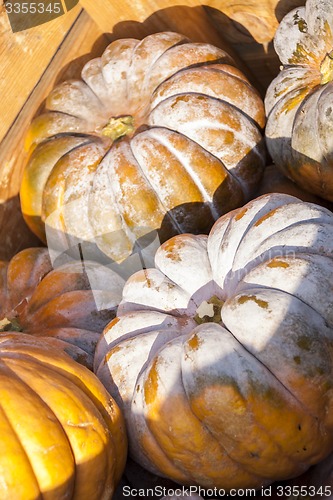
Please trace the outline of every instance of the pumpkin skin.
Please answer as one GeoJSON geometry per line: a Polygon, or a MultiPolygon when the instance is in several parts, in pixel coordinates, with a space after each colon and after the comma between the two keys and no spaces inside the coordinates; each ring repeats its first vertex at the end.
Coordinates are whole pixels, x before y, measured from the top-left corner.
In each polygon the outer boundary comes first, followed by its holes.
{"type": "Polygon", "coordinates": [[[272,500],[278,500],[279,496],[281,499],[281,487],[279,491],[278,486],[283,486],[285,492],[287,492],[289,486],[295,493],[300,486],[305,486],[307,490],[311,493],[311,498],[318,500],[323,496],[323,492],[326,492],[326,496],[330,498],[333,485],[333,454],[331,453],[327,458],[314,466],[300,476],[276,485],[272,490],[272,494],[271,496],[272,500]]]}
{"type": "Polygon", "coordinates": [[[27,136],[26,148],[30,151],[20,190],[21,206],[26,221],[32,230],[45,242],[44,223],[71,238],[95,242],[101,251],[117,262],[126,258],[131,253],[135,240],[158,229],[161,241],[180,232],[207,232],[218,216],[240,205],[252,195],[265,163],[265,147],[261,132],[265,122],[264,106],[259,94],[235,66],[231,57],[222,50],[208,44],[191,42],[181,34],[166,32],[151,35],[141,40],[123,39],[112,42],[100,58],[93,59],[84,66],[81,81],[67,81],[58,85],[46,99],[46,111],[33,121],[27,136]]]}
{"type": "Polygon", "coordinates": [[[37,339],[24,333],[0,334],[0,386],[1,408],[0,416],[1,436],[0,469],[1,473],[0,494],[3,500],[52,499],[103,500],[110,499],[124,469],[127,451],[127,441],[123,418],[117,405],[91,371],[74,361],[66,354],[61,352],[46,340],[37,339]]]}
{"type": "Polygon", "coordinates": [[[128,430],[131,456],[151,472],[166,476],[180,483],[229,489],[260,486],[301,474],[311,465],[323,459],[333,448],[332,416],[333,264],[332,244],[333,214],[324,208],[281,193],[258,197],[243,207],[221,217],[214,225],[209,235],[178,235],[165,242],[155,254],[155,268],[136,273],[126,282],[116,318],[105,329],[95,351],[95,372],[123,409],[128,430]]]}
{"type": "Polygon", "coordinates": [[[106,324],[115,317],[117,307],[121,298],[121,294],[124,281],[121,277],[108,268],[102,267],[90,262],[85,262],[84,270],[80,262],[69,262],[53,269],[50,260],[48,249],[39,247],[22,250],[8,262],[0,262],[0,329],[21,331],[31,334],[36,337],[48,338],[50,343],[69,354],[77,361],[92,369],[94,351],[98,338],[106,324]],[[93,281],[91,273],[96,273],[93,281]]]}
{"type": "Polygon", "coordinates": [[[258,186],[258,189],[255,196],[258,197],[270,193],[281,193],[290,195],[298,198],[304,201],[318,204],[324,206],[332,211],[332,204],[329,202],[301,188],[287,177],[274,165],[270,165],[265,168],[261,181],[258,186]]]}
{"type": "Polygon", "coordinates": [[[267,119],[266,136],[268,150],[275,164],[291,179],[304,189],[333,202],[333,169],[332,156],[333,148],[332,137],[333,123],[332,119],[333,71],[332,56],[333,52],[333,6],[331,0],[307,0],[306,5],[293,10],[283,18],[274,38],[274,46],[283,66],[281,71],[268,88],[265,100],[267,119]]]}

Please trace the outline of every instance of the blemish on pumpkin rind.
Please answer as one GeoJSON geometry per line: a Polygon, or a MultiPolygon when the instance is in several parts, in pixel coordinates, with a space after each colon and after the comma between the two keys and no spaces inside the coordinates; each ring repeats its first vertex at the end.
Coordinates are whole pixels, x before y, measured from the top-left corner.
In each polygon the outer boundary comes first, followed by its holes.
{"type": "Polygon", "coordinates": [[[176,97],[174,102],[171,104],[171,108],[175,108],[178,104],[180,102],[185,102],[185,103],[189,101],[190,99],[191,98],[187,95],[181,95],[177,97],[176,97]]]}
{"type": "Polygon", "coordinates": [[[253,226],[256,227],[260,225],[266,220],[273,216],[277,210],[277,208],[275,208],[267,213],[255,222],[253,226]]]}
{"type": "Polygon", "coordinates": [[[303,87],[305,88],[300,88],[295,96],[290,99],[287,100],[281,108],[280,113],[285,113],[292,110],[296,107],[302,102],[309,92],[309,87],[303,87]]]}
{"type": "Polygon", "coordinates": [[[155,400],[157,396],[158,388],[158,373],[157,368],[158,358],[155,358],[151,367],[149,371],[149,374],[144,385],[144,398],[147,405],[152,404],[155,400]]]}
{"type": "Polygon", "coordinates": [[[110,324],[108,329],[110,329],[117,324],[120,320],[120,318],[119,317],[115,317],[110,324]]]}
{"type": "Polygon", "coordinates": [[[294,356],[294,358],[293,358],[296,364],[299,365],[301,364],[301,360],[300,356],[294,356]]]}
{"type": "Polygon", "coordinates": [[[247,208],[243,208],[245,209],[240,210],[236,216],[235,215],[235,220],[238,221],[245,216],[246,212],[247,214],[248,209],[247,208]]]}
{"type": "Polygon", "coordinates": [[[298,25],[299,32],[306,33],[308,29],[307,27],[307,23],[305,19],[301,18],[297,12],[293,17],[294,21],[294,25],[298,25]]]}
{"type": "Polygon", "coordinates": [[[282,261],[278,259],[272,259],[267,265],[267,267],[272,268],[286,268],[290,267],[288,263],[284,261],[282,261]]]}
{"type": "Polygon", "coordinates": [[[299,338],[296,343],[301,349],[308,351],[310,351],[311,347],[311,340],[307,337],[303,336],[299,338]]]}
{"type": "Polygon", "coordinates": [[[304,59],[309,60],[309,59],[316,60],[315,54],[312,52],[306,50],[301,44],[302,43],[297,43],[296,48],[296,49],[293,53],[293,55],[288,61],[289,64],[299,64],[304,63],[304,59]]]}
{"type": "Polygon", "coordinates": [[[264,309],[267,309],[269,305],[269,303],[268,302],[261,299],[259,299],[255,296],[254,295],[248,296],[244,295],[238,299],[238,303],[241,304],[243,304],[249,301],[253,301],[254,302],[260,307],[264,309]]]}
{"type": "Polygon", "coordinates": [[[200,344],[199,338],[198,338],[197,334],[194,334],[188,342],[188,346],[193,350],[197,350],[199,348],[200,344]]]}
{"type": "Polygon", "coordinates": [[[118,352],[122,350],[122,347],[120,346],[116,346],[109,351],[107,353],[105,356],[105,362],[108,363],[111,357],[118,352]]]}
{"type": "Polygon", "coordinates": [[[166,258],[167,258],[175,262],[180,262],[182,261],[181,257],[177,251],[178,250],[184,246],[184,243],[177,237],[173,237],[162,245],[162,247],[165,253],[166,258]]]}

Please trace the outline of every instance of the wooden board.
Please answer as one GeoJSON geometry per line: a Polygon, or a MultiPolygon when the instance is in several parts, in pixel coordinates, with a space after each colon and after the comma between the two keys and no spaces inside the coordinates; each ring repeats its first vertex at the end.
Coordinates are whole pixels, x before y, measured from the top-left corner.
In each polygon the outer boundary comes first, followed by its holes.
{"type": "Polygon", "coordinates": [[[24,223],[20,211],[18,194],[25,155],[23,141],[28,125],[54,84],[64,79],[79,76],[82,67],[87,60],[100,54],[112,39],[128,37],[141,38],[151,33],[166,30],[182,32],[195,41],[209,42],[226,50],[235,58],[238,65],[263,95],[268,84],[277,73],[279,64],[270,43],[280,17],[291,8],[303,4],[305,0],[209,0],[203,3],[198,0],[125,0],[118,2],[111,0],[81,0],[79,5],[65,15],[43,25],[13,34],[11,30],[3,4],[0,0],[0,90],[1,100],[0,146],[0,259],[8,258],[21,248],[31,244],[38,244],[24,223]]]}
{"type": "Polygon", "coordinates": [[[207,0],[203,2],[199,0],[144,0],[125,0],[121,2],[88,0],[81,0],[81,4],[98,25],[113,38],[122,38],[127,36],[141,38],[151,33],[166,30],[179,31],[195,41],[203,41],[211,43],[228,51],[234,58],[238,65],[263,95],[269,83],[276,75],[279,69],[279,62],[272,45],[272,40],[279,22],[286,13],[294,8],[305,4],[305,0],[207,0]]]}
{"type": "MultiPolygon", "coordinates": [[[[8,259],[15,253],[26,246],[39,244],[38,240],[31,233],[25,224],[21,215],[18,194],[23,166],[26,156],[23,145],[27,127],[45,98],[56,83],[67,78],[79,77],[82,67],[86,61],[100,54],[110,41],[85,12],[80,8],[73,17],[72,12],[63,17],[69,16],[72,22],[56,48],[46,67],[38,74],[39,78],[33,74],[31,67],[26,69],[32,75],[30,80],[21,69],[22,79],[27,78],[26,83],[29,93],[16,117],[11,122],[12,114],[7,112],[4,116],[8,127],[5,135],[0,144],[0,259],[8,259]]],[[[50,42],[48,36],[41,43],[45,50],[50,42]]],[[[15,59],[17,66],[23,65],[22,58],[15,59]]],[[[8,39],[16,39],[18,34],[11,34],[8,39]]],[[[5,85],[9,88],[9,82],[6,78],[5,85]]],[[[32,58],[29,66],[33,64],[32,58]]],[[[60,19],[51,22],[59,22],[60,19]]]]}

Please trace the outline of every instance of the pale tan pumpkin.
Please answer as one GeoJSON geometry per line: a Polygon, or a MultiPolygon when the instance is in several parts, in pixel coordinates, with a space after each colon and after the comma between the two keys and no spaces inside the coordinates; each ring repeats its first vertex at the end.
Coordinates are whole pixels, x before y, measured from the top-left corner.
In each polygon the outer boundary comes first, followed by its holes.
{"type": "Polygon", "coordinates": [[[283,18],[274,38],[274,45],[283,66],[281,71],[268,88],[265,100],[266,112],[268,116],[266,130],[267,146],[274,162],[285,174],[306,190],[328,200],[333,201],[333,164],[332,160],[333,146],[332,138],[333,124],[332,98],[333,94],[333,5],[331,0],[307,0],[306,5],[293,10],[283,18]]]}
{"type": "Polygon", "coordinates": [[[333,357],[333,253],[332,246],[333,214],[324,208],[281,193],[261,196],[219,219],[208,236],[184,234],[173,237],[161,246],[155,256],[155,268],[134,274],[125,285],[117,317],[105,329],[95,352],[95,372],[123,409],[128,428],[131,456],[150,471],[182,483],[229,489],[260,486],[297,475],[326,456],[333,448],[332,391],[333,357]]]}
{"type": "Polygon", "coordinates": [[[100,249],[114,260],[121,261],[131,253],[135,241],[143,235],[158,229],[161,241],[179,232],[206,232],[220,215],[241,204],[253,194],[265,163],[265,151],[261,131],[265,123],[263,103],[258,93],[235,66],[231,57],[222,50],[206,43],[193,43],[180,34],[167,32],[154,34],[141,40],[123,39],[112,42],[100,58],[93,59],[84,66],[81,80],[63,82],[53,90],[46,100],[46,112],[34,118],[25,143],[31,154],[24,172],[20,194],[23,214],[30,227],[40,238],[45,239],[44,224],[81,241],[95,241],[100,249]]]}
{"type": "Polygon", "coordinates": [[[22,333],[0,334],[0,398],[1,402],[0,419],[1,436],[0,445],[0,495],[2,500],[54,499],[107,500],[111,498],[125,466],[127,443],[123,418],[117,405],[91,371],[72,360],[67,354],[61,352],[46,340],[37,339],[22,333]]]}
{"type": "Polygon", "coordinates": [[[51,263],[48,249],[36,247],[23,250],[16,255],[8,262],[0,262],[0,330],[9,330],[22,331],[43,338],[48,338],[50,343],[69,354],[76,360],[92,369],[94,349],[98,339],[104,327],[116,315],[116,309],[121,298],[121,294],[124,281],[119,275],[110,269],[88,261],[83,263],[71,261],[53,269],[51,263]]]}

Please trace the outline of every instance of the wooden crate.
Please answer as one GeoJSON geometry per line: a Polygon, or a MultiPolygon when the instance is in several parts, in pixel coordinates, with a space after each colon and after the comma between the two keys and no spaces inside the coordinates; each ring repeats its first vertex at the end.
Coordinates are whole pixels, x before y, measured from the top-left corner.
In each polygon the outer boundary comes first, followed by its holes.
{"type": "Polygon", "coordinates": [[[30,245],[37,245],[38,241],[29,231],[21,217],[18,193],[23,165],[25,160],[24,137],[29,123],[42,104],[46,96],[55,83],[65,79],[79,76],[81,68],[87,60],[101,54],[104,48],[114,39],[128,37],[141,38],[151,33],[166,30],[179,31],[196,41],[210,42],[229,51],[252,82],[263,95],[268,84],[277,73],[279,64],[272,46],[272,39],[280,18],[291,8],[303,4],[305,0],[245,0],[241,3],[236,0],[210,0],[202,4],[196,0],[124,0],[120,3],[109,0],[81,0],[77,6],[66,14],[40,26],[16,33],[12,33],[3,1],[0,5],[0,65],[1,71],[0,84],[1,106],[0,139],[0,259],[9,258],[20,249],[30,245]]]}

